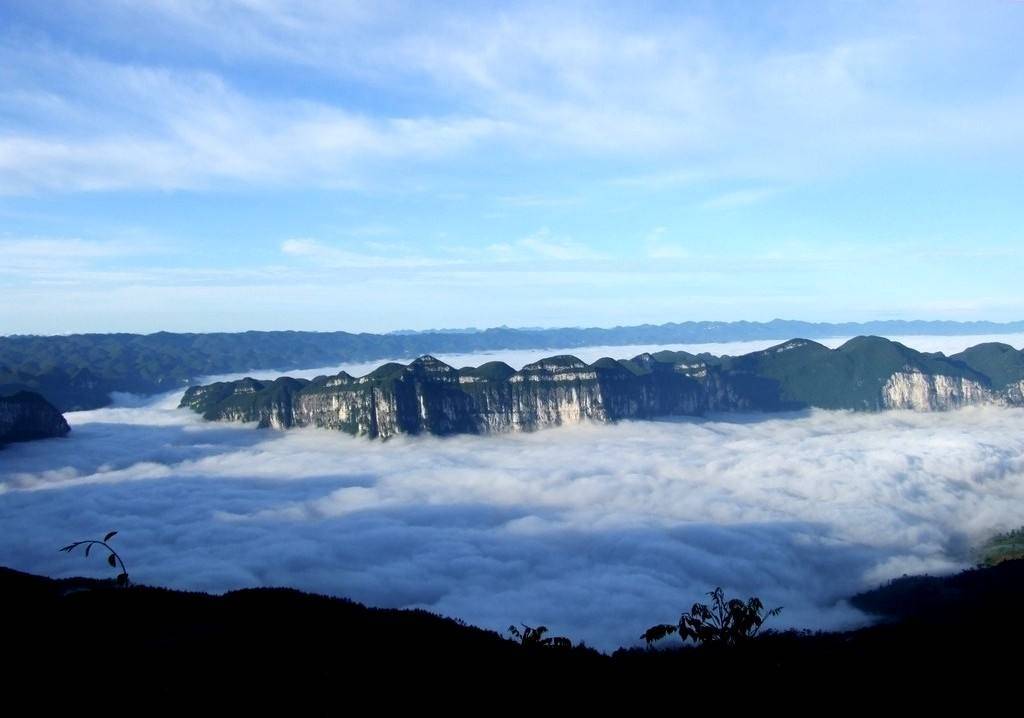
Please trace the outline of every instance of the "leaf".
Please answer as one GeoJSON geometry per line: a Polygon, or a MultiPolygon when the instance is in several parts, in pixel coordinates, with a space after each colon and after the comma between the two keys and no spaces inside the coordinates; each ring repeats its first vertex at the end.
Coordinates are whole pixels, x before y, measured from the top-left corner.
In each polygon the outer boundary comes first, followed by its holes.
{"type": "Polygon", "coordinates": [[[126,586],[128,582],[128,573],[120,573],[117,578],[117,584],[120,586],[126,586]]]}
{"type": "Polygon", "coordinates": [[[118,533],[119,532],[115,530],[110,532],[105,535],[103,541],[106,542],[108,541],[118,533]]]}
{"type": "Polygon", "coordinates": [[[677,626],[669,624],[661,624],[650,628],[640,637],[649,644],[651,644],[662,639],[678,630],[677,626]]]}
{"type": "Polygon", "coordinates": [[[85,556],[88,557],[92,546],[92,544],[88,544],[86,547],[85,552],[85,556]]]}
{"type": "Polygon", "coordinates": [[[116,560],[114,554],[110,554],[108,557],[108,564],[112,567],[116,567],[116,560]]]}

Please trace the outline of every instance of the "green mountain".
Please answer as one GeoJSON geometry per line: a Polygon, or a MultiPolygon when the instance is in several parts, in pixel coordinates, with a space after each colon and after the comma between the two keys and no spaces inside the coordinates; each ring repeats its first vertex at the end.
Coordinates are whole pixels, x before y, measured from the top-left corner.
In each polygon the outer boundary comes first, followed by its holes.
{"type": "Polygon", "coordinates": [[[463,353],[504,349],[716,342],[802,336],[812,338],[873,334],[991,334],[1024,331],[1024,323],[890,321],[836,324],[775,320],[768,322],[690,322],[606,328],[514,329],[502,327],[478,331],[459,330],[384,334],[282,331],[196,334],[81,334],[62,336],[0,336],[0,390],[13,391],[24,389],[38,392],[63,411],[94,408],[108,404],[110,392],[156,393],[181,387],[201,376],[269,369],[284,370],[390,358],[409,358],[429,353],[463,353]]]}
{"type": "Polygon", "coordinates": [[[188,388],[180,403],[209,419],[255,422],[264,427],[318,426],[373,437],[424,433],[443,434],[523,431],[587,421],[604,422],[672,416],[699,416],[710,412],[773,411],[813,408],[860,410],[905,409],[931,411],[984,403],[1024,404],[1019,395],[995,385],[989,377],[959,360],[919,352],[880,337],[858,337],[833,350],[810,340],[796,339],[739,357],[716,357],[678,352],[643,354],[624,361],[605,357],[588,364],[571,355],[551,356],[516,370],[498,361],[458,370],[428,355],[407,364],[388,363],[359,379],[344,373],[307,380],[280,378],[271,382],[247,379],[188,388]]]}
{"type": "Polygon", "coordinates": [[[732,371],[745,372],[778,380],[784,400],[807,406],[831,409],[858,409],[877,410],[891,407],[891,398],[886,388],[893,378],[903,375],[943,376],[987,386],[988,380],[983,374],[949,361],[940,355],[931,355],[918,352],[899,343],[878,337],[861,336],[852,339],[835,350],[805,339],[796,339],[771,348],[726,361],[724,366],[732,371]]]}
{"type": "Polygon", "coordinates": [[[987,376],[995,389],[1004,389],[1015,384],[1020,385],[1024,380],[1024,351],[1019,351],[1008,345],[1000,343],[985,343],[977,345],[950,357],[952,360],[961,362],[971,369],[987,376]]]}

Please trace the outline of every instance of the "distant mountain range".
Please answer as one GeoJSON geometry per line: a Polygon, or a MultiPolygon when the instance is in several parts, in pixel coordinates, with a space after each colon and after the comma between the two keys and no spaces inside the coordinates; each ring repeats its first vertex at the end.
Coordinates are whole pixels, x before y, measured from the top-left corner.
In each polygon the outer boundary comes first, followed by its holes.
{"type": "Polygon", "coordinates": [[[26,390],[38,392],[63,411],[96,408],[110,403],[110,392],[155,393],[178,388],[203,375],[270,369],[285,370],[388,358],[410,358],[425,354],[460,353],[509,349],[569,348],[600,345],[704,343],[767,339],[801,336],[809,339],[852,335],[970,335],[1024,332],[1024,321],[1007,323],[931,321],[889,321],[858,323],[813,323],[784,320],[765,322],[690,322],[607,328],[513,329],[459,330],[385,334],[285,331],[195,334],[83,334],[60,336],[0,336],[0,395],[26,390]]]}
{"type": "Polygon", "coordinates": [[[709,412],[774,411],[810,408],[863,410],[904,409],[928,411],[983,404],[1024,405],[1024,352],[998,342],[979,345],[951,357],[920,352],[881,337],[859,336],[834,350],[808,339],[794,339],[765,350],[734,357],[664,351],[621,361],[603,357],[590,365],[573,356],[554,356],[528,365],[518,372],[502,361],[457,369],[427,355],[408,364],[388,363],[359,379],[344,372],[311,380],[283,377],[269,382],[249,379],[192,387],[185,392],[181,405],[203,414],[206,419],[255,422],[264,427],[318,426],[364,436],[386,438],[400,434],[481,434],[530,430],[585,421],[608,422],[669,416],[699,416],[709,412]]]}

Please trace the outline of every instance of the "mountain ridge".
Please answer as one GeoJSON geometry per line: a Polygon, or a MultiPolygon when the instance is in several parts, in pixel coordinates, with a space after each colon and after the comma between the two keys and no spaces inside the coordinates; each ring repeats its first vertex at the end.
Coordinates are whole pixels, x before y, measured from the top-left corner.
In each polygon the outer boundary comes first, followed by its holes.
{"type": "MultiPolygon", "coordinates": [[[[1008,382],[1009,369],[994,380],[968,363],[971,359],[992,363],[994,350],[961,353],[967,358],[951,358],[938,353],[923,353],[882,337],[855,337],[834,350],[807,339],[793,339],[767,349],[735,357],[671,352],[646,353],[622,361],[605,356],[589,364],[572,355],[551,356],[528,364],[518,371],[500,362],[457,369],[427,354],[406,365],[390,362],[358,378],[344,372],[309,380],[285,377],[264,381],[249,378],[188,388],[179,404],[213,420],[255,422],[264,427],[316,426],[374,438],[386,438],[400,434],[484,434],[531,430],[586,421],[606,422],[674,416],[696,416],[719,412],[779,411],[812,408],[876,411],[885,409],[944,410],[979,404],[1024,405],[1024,377],[1008,382]]],[[[1000,350],[998,367],[1016,367],[1016,361],[1000,350]]],[[[1017,353],[1024,367],[1024,352],[1017,353]]]]}
{"type": "Polygon", "coordinates": [[[202,376],[270,369],[287,370],[354,362],[416,357],[425,354],[447,354],[502,350],[665,344],[693,344],[750,340],[772,340],[802,335],[808,339],[866,334],[909,335],[945,334],[952,335],[1024,333],[1024,321],[1002,323],[898,320],[857,323],[820,323],[773,319],[769,322],[689,322],[594,328],[513,329],[501,327],[475,331],[425,331],[413,334],[381,334],[338,332],[276,331],[224,333],[78,334],[51,336],[22,335],[0,336],[0,392],[36,391],[62,411],[91,409],[109,405],[111,392],[153,394],[181,387],[202,376]]]}

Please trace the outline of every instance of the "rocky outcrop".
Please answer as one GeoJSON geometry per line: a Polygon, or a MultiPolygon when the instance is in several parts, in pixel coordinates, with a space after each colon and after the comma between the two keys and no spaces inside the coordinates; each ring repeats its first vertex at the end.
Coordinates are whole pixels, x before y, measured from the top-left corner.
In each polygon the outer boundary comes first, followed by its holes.
{"type": "Polygon", "coordinates": [[[697,416],[712,412],[780,411],[813,407],[861,410],[904,409],[931,412],[987,403],[1024,406],[1024,381],[995,385],[987,376],[961,361],[935,354],[923,354],[882,338],[861,336],[834,350],[807,340],[795,340],[738,358],[665,351],[622,360],[603,358],[590,365],[573,356],[554,356],[525,366],[520,372],[499,361],[458,370],[428,355],[407,365],[388,363],[362,378],[343,373],[310,381],[286,378],[266,382],[249,379],[189,388],[180,404],[203,414],[207,419],[255,422],[264,427],[317,426],[381,439],[401,434],[482,434],[533,430],[560,425],[675,416],[697,416]]]}
{"type": "Polygon", "coordinates": [[[403,433],[491,433],[532,430],[587,421],[601,422],[679,414],[698,415],[707,409],[701,383],[669,364],[654,362],[652,368],[632,367],[610,359],[588,365],[574,357],[558,356],[530,364],[518,372],[500,362],[457,370],[427,355],[407,365],[389,364],[360,379],[344,373],[307,382],[285,379],[265,383],[250,379],[188,389],[181,404],[203,413],[209,419],[254,421],[266,427],[318,426],[381,439],[403,433]]]}
{"type": "Polygon", "coordinates": [[[1024,380],[1006,384],[1002,392],[1002,397],[1007,404],[1015,406],[1024,406],[1024,380]]]}
{"type": "Polygon", "coordinates": [[[29,391],[23,391],[7,396],[0,396],[0,445],[12,442],[64,436],[70,431],[70,427],[60,412],[39,395],[29,391]]]}
{"type": "Polygon", "coordinates": [[[922,411],[949,410],[969,405],[975,405],[995,402],[998,396],[979,382],[963,377],[926,374],[920,371],[902,371],[892,374],[884,386],[882,392],[883,408],[922,411]]]}

